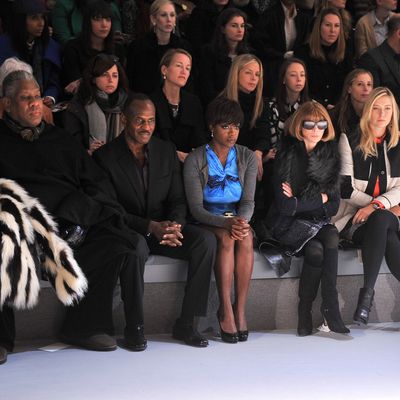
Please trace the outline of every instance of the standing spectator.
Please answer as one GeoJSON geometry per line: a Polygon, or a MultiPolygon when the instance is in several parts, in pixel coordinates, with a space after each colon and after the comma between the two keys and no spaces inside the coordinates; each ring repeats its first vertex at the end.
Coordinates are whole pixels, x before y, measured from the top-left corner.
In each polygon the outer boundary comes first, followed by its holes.
{"type": "Polygon", "coordinates": [[[203,111],[199,98],[184,89],[190,75],[192,63],[191,55],[186,51],[182,49],[171,49],[166,52],[161,61],[161,74],[163,77],[163,85],[150,95],[156,108],[156,115],[157,117],[155,135],[165,140],[173,142],[176,147],[178,159],[183,162],[189,153],[195,148],[206,143],[206,132],[204,124],[203,111]]]}
{"type": "Polygon", "coordinates": [[[254,45],[257,54],[263,63],[265,73],[264,80],[264,90],[268,97],[273,96],[280,66],[284,59],[292,57],[294,52],[301,46],[305,44],[309,34],[311,22],[310,17],[296,7],[294,0],[279,0],[277,4],[266,11],[259,19],[254,32],[254,45]]]}
{"type": "Polygon", "coordinates": [[[113,39],[114,29],[112,22],[112,11],[110,4],[103,0],[99,0],[92,3],[85,11],[83,22],[82,30],[78,38],[70,40],[65,46],[63,55],[65,90],[67,93],[74,94],[78,90],[83,72],[90,60],[100,53],[115,54],[120,58],[120,62],[123,64],[125,56],[123,47],[115,43],[113,39]]]}
{"type": "Polygon", "coordinates": [[[11,23],[9,32],[0,36],[0,66],[7,58],[16,57],[32,66],[33,74],[40,86],[41,91],[44,97],[44,104],[51,107],[57,100],[61,90],[60,85],[61,59],[59,46],[54,40],[49,37],[49,29],[47,15],[47,10],[42,0],[15,0],[11,23]]]}
{"type": "Polygon", "coordinates": [[[356,53],[355,55],[358,60],[365,52],[382,44],[385,39],[387,39],[388,33],[388,29],[387,24],[395,9],[397,4],[397,0],[374,0],[375,8],[360,18],[356,25],[355,32],[355,45],[356,53]]]}
{"type": "Polygon", "coordinates": [[[227,78],[233,59],[238,55],[248,53],[249,49],[247,45],[247,22],[246,15],[241,11],[235,8],[228,8],[221,12],[217,19],[216,26],[213,38],[212,43],[204,45],[202,51],[200,69],[200,77],[199,88],[202,96],[203,104],[207,104],[217,96],[225,86],[227,78]]]}
{"type": "Polygon", "coordinates": [[[309,81],[310,96],[328,108],[332,108],[337,101],[340,95],[345,77],[352,68],[352,57],[346,44],[341,16],[338,10],[334,8],[324,8],[317,17],[311,34],[309,43],[295,51],[295,56],[303,60],[306,64],[309,81]]]}
{"type": "Polygon", "coordinates": [[[343,133],[340,138],[339,147],[342,163],[341,173],[343,177],[341,190],[342,196],[339,210],[335,218],[335,223],[342,236],[353,241],[357,245],[361,247],[361,253],[364,271],[364,285],[360,290],[357,307],[353,317],[355,323],[367,325],[374,295],[374,288],[384,256],[390,270],[397,280],[400,280],[399,256],[400,252],[400,240],[398,234],[399,229],[400,201],[400,175],[399,112],[394,96],[388,88],[378,87],[371,94],[365,105],[359,126],[350,137],[343,133]]]}
{"type": "Polygon", "coordinates": [[[364,106],[373,88],[373,79],[372,75],[369,71],[361,69],[354,69],[347,75],[343,85],[342,93],[339,101],[336,105],[334,109],[330,110],[330,113],[335,129],[336,138],[339,140],[341,133],[345,133],[349,136],[355,131],[362,114],[364,106]]]}
{"type": "Polygon", "coordinates": [[[370,50],[362,56],[358,62],[358,67],[366,69],[372,73],[375,87],[382,86],[388,87],[393,93],[398,103],[400,103],[400,19],[400,15],[394,14],[388,22],[388,38],[379,46],[370,50]]]}
{"type": "MultiPolygon", "coordinates": [[[[52,20],[55,39],[60,43],[64,45],[66,43],[71,39],[79,37],[82,31],[85,9],[91,3],[87,0],[57,0],[54,8],[52,12],[52,20]]],[[[112,23],[115,31],[122,31],[121,20],[121,15],[116,1],[109,1],[112,12],[111,11],[112,23]]]]}
{"type": "Polygon", "coordinates": [[[325,323],[331,331],[339,333],[349,333],[341,317],[336,286],[338,262],[338,250],[339,236],[338,231],[329,219],[337,213],[340,199],[340,159],[333,127],[326,109],[318,102],[310,101],[303,104],[294,115],[290,124],[289,133],[295,140],[280,150],[277,155],[274,181],[275,201],[275,212],[271,213],[273,221],[273,235],[294,254],[302,253],[304,258],[299,285],[298,324],[297,330],[299,336],[312,335],[313,325],[311,310],[320,285],[322,299],[321,310],[325,323]],[[312,234],[308,227],[313,224],[312,234]]]}
{"type": "Polygon", "coordinates": [[[124,121],[121,117],[125,101],[127,97],[128,85],[125,73],[121,65],[114,56],[100,53],[90,61],[83,74],[83,78],[77,93],[71,101],[63,114],[63,123],[64,129],[77,139],[88,151],[90,155],[97,149],[106,143],[118,136],[124,128],[124,121]]]}
{"type": "Polygon", "coordinates": [[[169,0],[156,0],[151,4],[150,11],[150,18],[152,31],[148,32],[144,37],[131,43],[128,51],[127,66],[127,74],[130,84],[130,88],[135,91],[150,94],[161,85],[160,66],[160,61],[167,50],[173,48],[181,48],[190,52],[191,50],[189,43],[175,33],[176,27],[176,10],[173,2],[169,0]]]}

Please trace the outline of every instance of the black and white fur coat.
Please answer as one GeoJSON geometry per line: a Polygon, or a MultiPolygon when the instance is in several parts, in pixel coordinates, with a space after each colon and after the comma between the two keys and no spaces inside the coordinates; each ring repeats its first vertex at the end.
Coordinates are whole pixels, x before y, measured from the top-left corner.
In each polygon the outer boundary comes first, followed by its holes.
{"type": "Polygon", "coordinates": [[[304,143],[297,140],[293,140],[277,153],[274,181],[275,205],[272,225],[276,234],[286,231],[296,218],[328,221],[337,212],[340,199],[340,155],[335,141],[319,142],[309,156],[305,149],[304,143]],[[291,186],[293,193],[293,197],[285,197],[282,188],[282,182],[288,182],[291,186]],[[321,192],[327,194],[329,201],[322,204],[321,192]]]}
{"type": "Polygon", "coordinates": [[[61,302],[66,305],[71,305],[83,297],[87,289],[87,280],[74,258],[72,250],[65,241],[58,236],[57,225],[37,199],[30,197],[24,189],[14,181],[6,179],[0,179],[0,309],[4,304],[18,309],[31,308],[37,303],[40,287],[39,279],[37,274],[40,266],[45,270],[61,302]]]}

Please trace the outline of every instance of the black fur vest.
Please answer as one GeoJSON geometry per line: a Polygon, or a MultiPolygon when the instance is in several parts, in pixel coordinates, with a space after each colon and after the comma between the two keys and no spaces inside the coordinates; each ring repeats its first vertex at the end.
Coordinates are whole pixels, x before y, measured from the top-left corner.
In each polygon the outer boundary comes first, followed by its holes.
{"type": "Polygon", "coordinates": [[[298,141],[285,148],[280,151],[277,156],[278,166],[277,173],[281,180],[291,184],[293,195],[306,200],[314,197],[321,193],[326,193],[329,199],[337,196],[340,190],[340,157],[336,141],[324,142],[320,141],[312,152],[308,156],[305,147],[304,142],[298,141]]]}

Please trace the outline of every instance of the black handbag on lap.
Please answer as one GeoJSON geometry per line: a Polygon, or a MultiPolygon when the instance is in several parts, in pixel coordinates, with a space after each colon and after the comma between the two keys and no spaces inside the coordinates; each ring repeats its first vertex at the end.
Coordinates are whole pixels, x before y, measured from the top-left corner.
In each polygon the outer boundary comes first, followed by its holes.
{"type": "Polygon", "coordinates": [[[281,235],[279,237],[279,241],[287,250],[287,255],[295,255],[300,252],[308,241],[315,237],[321,228],[330,222],[324,221],[301,219],[295,219],[288,229],[281,235]]]}

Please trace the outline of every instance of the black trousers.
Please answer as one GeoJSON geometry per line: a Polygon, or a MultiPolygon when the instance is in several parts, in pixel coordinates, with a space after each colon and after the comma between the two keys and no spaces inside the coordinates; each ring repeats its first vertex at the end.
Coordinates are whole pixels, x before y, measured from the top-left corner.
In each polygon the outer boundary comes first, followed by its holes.
{"type": "MultiPolygon", "coordinates": [[[[67,308],[66,314],[62,329],[63,333],[68,335],[87,336],[101,332],[113,334],[113,328],[112,309],[114,288],[119,277],[129,275],[134,278],[132,286],[137,282],[143,282],[144,263],[147,257],[147,246],[142,237],[132,231],[127,231],[125,236],[117,229],[98,227],[94,227],[89,230],[84,242],[74,253],[76,259],[88,280],[88,290],[84,298],[77,304],[67,308]]],[[[5,306],[0,312],[0,345],[12,350],[15,338],[15,326],[13,310],[5,306]]],[[[138,290],[132,290],[126,300],[134,311],[136,305],[140,305],[143,292],[143,284],[138,286],[138,290]]]]}
{"type": "MultiPolygon", "coordinates": [[[[154,254],[158,254],[189,261],[187,281],[181,315],[183,321],[192,321],[194,316],[206,315],[209,288],[211,273],[215,260],[216,248],[216,238],[212,233],[195,226],[188,225],[183,228],[184,241],[180,248],[172,248],[160,245],[154,239],[150,239],[147,243],[143,236],[131,232],[130,240],[126,240],[122,237],[106,229],[96,228],[90,230],[83,245],[75,251],[75,257],[87,277],[89,284],[89,288],[83,300],[75,306],[68,307],[61,332],[67,335],[87,336],[102,332],[112,335],[114,332],[112,314],[113,292],[119,277],[121,285],[121,291],[124,307],[127,333],[137,325],[143,323],[143,301],[144,283],[143,278],[145,263],[149,254],[149,249],[154,254]]],[[[11,351],[15,340],[15,326],[13,310],[5,306],[0,313],[0,345],[11,351]]]]}
{"type": "Polygon", "coordinates": [[[353,238],[353,242],[361,246],[364,271],[364,287],[373,289],[375,285],[383,258],[384,256],[391,272],[400,282],[400,250],[399,227],[399,222],[398,217],[388,210],[377,210],[371,214],[366,223],[361,226],[354,233],[353,238]]]}
{"type": "Polygon", "coordinates": [[[216,236],[211,232],[203,229],[197,226],[188,224],[184,226],[182,233],[184,237],[181,247],[169,247],[159,244],[157,240],[151,237],[147,242],[151,254],[161,255],[188,261],[188,267],[187,280],[185,288],[185,293],[182,306],[180,318],[182,322],[192,323],[194,316],[205,316],[207,312],[207,305],[211,274],[212,268],[214,267],[217,245],[216,236]]]}

